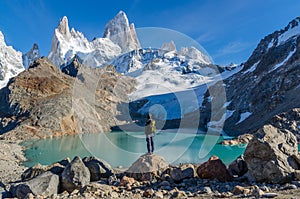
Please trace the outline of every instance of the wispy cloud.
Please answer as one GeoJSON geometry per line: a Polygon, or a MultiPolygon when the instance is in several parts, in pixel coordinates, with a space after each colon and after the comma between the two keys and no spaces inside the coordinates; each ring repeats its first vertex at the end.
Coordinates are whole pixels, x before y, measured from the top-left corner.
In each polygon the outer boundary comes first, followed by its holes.
{"type": "Polygon", "coordinates": [[[244,51],[253,45],[252,43],[248,42],[239,41],[235,41],[227,44],[218,50],[215,56],[213,57],[217,58],[228,55],[240,53],[240,52],[244,51]]]}

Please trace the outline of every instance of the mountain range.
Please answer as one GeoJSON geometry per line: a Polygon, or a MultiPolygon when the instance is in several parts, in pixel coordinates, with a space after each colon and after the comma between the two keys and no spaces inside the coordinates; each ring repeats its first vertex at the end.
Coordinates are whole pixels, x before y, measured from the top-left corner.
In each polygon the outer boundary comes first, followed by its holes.
{"type": "Polygon", "coordinates": [[[299,100],[300,78],[299,74],[300,66],[299,50],[300,34],[300,18],[293,19],[284,29],[275,32],[262,39],[247,61],[239,65],[221,66],[214,64],[208,55],[192,46],[188,46],[178,50],[174,42],[165,43],[158,49],[142,48],[136,32],[134,24],[130,24],[125,13],[121,10],[114,18],[107,23],[102,38],[94,38],[91,42],[81,32],[69,27],[67,17],[63,17],[54,31],[51,48],[48,58],[40,58],[38,45],[34,44],[32,49],[23,54],[6,45],[3,35],[0,31],[0,76],[1,96],[0,105],[1,133],[14,132],[9,134],[20,139],[29,139],[33,135],[38,138],[66,134],[72,134],[80,132],[106,132],[112,129],[131,130],[141,130],[145,116],[149,111],[153,114],[162,129],[183,127],[188,128],[198,128],[205,131],[216,129],[223,129],[228,135],[237,135],[245,133],[251,133],[265,124],[270,123],[279,128],[287,128],[299,137],[300,121],[299,100]]]}

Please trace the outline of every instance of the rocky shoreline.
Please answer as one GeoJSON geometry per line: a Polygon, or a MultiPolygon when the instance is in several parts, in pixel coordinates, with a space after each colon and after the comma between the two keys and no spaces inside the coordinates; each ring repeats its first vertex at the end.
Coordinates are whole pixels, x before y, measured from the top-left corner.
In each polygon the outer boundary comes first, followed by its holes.
{"type": "Polygon", "coordinates": [[[214,156],[201,165],[190,164],[174,165],[169,165],[164,158],[154,154],[147,154],[143,155],[127,169],[114,169],[103,160],[93,157],[87,157],[83,158],[75,157],[72,161],[68,158],[49,165],[42,165],[38,164],[30,168],[22,167],[22,162],[26,160],[21,147],[18,143],[4,140],[0,140],[1,147],[0,152],[0,174],[2,198],[88,198],[300,198],[300,170],[298,154],[296,138],[289,131],[282,131],[270,126],[266,126],[259,130],[247,146],[244,156],[238,158],[227,167],[222,162],[218,157],[214,156]]]}

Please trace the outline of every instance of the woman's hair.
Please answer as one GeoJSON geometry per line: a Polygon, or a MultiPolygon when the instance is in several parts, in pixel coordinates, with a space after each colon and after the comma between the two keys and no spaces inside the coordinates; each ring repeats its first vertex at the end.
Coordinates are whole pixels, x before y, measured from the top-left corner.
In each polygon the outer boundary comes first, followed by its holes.
{"type": "Polygon", "coordinates": [[[152,119],[152,115],[149,113],[148,112],[147,119],[152,119]]]}

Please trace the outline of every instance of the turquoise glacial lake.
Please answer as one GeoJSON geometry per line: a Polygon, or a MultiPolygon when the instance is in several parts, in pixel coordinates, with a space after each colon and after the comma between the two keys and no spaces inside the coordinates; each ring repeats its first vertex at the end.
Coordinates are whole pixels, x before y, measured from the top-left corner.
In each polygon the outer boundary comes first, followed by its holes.
{"type": "MultiPolygon", "coordinates": [[[[111,133],[87,134],[45,139],[33,141],[28,141],[21,144],[26,147],[25,154],[28,160],[28,161],[23,164],[26,166],[32,166],[37,163],[45,165],[50,164],[68,157],[72,159],[73,157],[78,156],[82,157],[89,156],[95,156],[104,160],[114,167],[122,166],[123,167],[129,167],[138,157],[147,152],[146,142],[145,137],[143,132],[113,132],[111,133]]],[[[212,155],[216,155],[227,165],[230,163],[245,151],[245,145],[231,146],[224,146],[218,143],[225,139],[219,136],[198,134],[196,133],[173,131],[175,132],[161,132],[156,134],[154,138],[155,148],[154,153],[164,157],[170,164],[191,163],[202,163],[208,160],[212,155]]]]}

